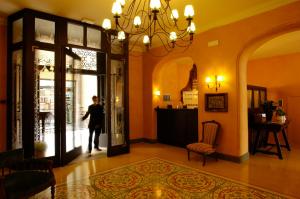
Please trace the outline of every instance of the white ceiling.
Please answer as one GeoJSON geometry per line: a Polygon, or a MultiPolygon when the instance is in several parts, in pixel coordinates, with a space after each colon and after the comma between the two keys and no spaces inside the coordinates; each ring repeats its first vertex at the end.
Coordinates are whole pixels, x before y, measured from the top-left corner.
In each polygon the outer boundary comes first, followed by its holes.
{"type": "MultiPolygon", "coordinates": [[[[184,8],[186,4],[192,4],[195,9],[195,23],[198,31],[203,31],[218,26],[227,24],[251,16],[264,12],[289,3],[297,1],[298,0],[171,0],[170,4],[172,8],[177,8],[181,17],[184,22],[183,15],[184,8]]],[[[38,10],[57,15],[79,20],[86,18],[96,22],[96,24],[100,25],[104,18],[108,17],[112,18],[111,9],[114,0],[89,0],[85,1],[79,0],[0,0],[0,12],[3,15],[8,15],[24,8],[29,8],[38,10]]]]}
{"type": "MultiPolygon", "coordinates": [[[[181,17],[181,23],[187,23],[183,17],[184,8],[186,4],[192,4],[195,9],[195,15],[194,20],[197,28],[197,32],[201,32],[212,28],[231,23],[278,7],[297,1],[298,0],[171,0],[170,3],[172,8],[177,8],[181,17]]],[[[56,15],[74,19],[81,20],[84,18],[95,22],[95,24],[100,25],[104,18],[113,18],[111,12],[111,7],[114,0],[89,0],[85,1],[79,0],[0,0],[0,15],[5,16],[9,15],[24,8],[29,8],[45,12],[56,15]]],[[[253,58],[258,58],[271,55],[273,51],[283,53],[282,51],[290,52],[299,51],[299,47],[297,46],[297,42],[292,42],[296,37],[299,44],[299,35],[296,33],[289,37],[275,40],[269,45],[269,42],[256,52],[253,58]]]]}
{"type": "Polygon", "coordinates": [[[295,31],[277,37],[265,43],[256,50],[252,56],[251,59],[258,59],[263,58],[270,57],[287,54],[298,53],[300,52],[300,31],[295,31]]]}

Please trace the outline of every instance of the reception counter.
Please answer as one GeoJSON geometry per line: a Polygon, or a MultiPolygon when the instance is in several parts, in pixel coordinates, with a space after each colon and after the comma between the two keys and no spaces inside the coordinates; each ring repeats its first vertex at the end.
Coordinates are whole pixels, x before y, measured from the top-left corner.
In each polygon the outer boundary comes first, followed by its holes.
{"type": "Polygon", "coordinates": [[[175,146],[184,147],[189,143],[198,142],[198,109],[166,109],[156,108],[157,116],[157,136],[158,142],[175,146]]]}

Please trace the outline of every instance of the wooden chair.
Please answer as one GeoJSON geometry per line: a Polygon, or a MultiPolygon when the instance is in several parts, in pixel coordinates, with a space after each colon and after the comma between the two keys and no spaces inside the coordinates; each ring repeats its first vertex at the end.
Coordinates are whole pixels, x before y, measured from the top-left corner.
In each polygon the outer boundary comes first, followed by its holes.
{"type": "MultiPolygon", "coordinates": [[[[214,154],[216,151],[216,139],[220,128],[220,124],[217,122],[213,120],[212,121],[208,121],[202,122],[202,138],[201,142],[189,144],[186,147],[188,154],[188,160],[190,160],[190,153],[191,151],[202,155],[203,157],[203,166],[205,165],[206,161],[206,156],[212,154],[214,154]]],[[[215,153],[215,155],[217,161],[217,156],[215,153]]]]}
{"type": "Polygon", "coordinates": [[[45,159],[23,159],[23,149],[18,149],[16,150],[8,151],[0,153],[0,166],[1,170],[0,181],[0,199],[20,199],[27,198],[36,194],[50,187],[51,187],[51,198],[54,199],[56,181],[52,169],[52,161],[45,159]]]}

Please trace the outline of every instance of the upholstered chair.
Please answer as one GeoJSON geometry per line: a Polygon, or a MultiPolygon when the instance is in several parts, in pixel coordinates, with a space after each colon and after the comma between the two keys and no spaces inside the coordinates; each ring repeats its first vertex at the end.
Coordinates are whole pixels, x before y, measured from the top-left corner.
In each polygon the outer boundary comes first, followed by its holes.
{"type": "Polygon", "coordinates": [[[23,149],[15,149],[17,150],[8,151],[0,153],[0,166],[1,170],[0,179],[0,199],[20,199],[27,198],[36,194],[50,187],[51,187],[51,198],[54,198],[56,180],[52,171],[52,161],[45,159],[23,159],[23,149]]]}
{"type": "Polygon", "coordinates": [[[203,167],[206,163],[206,156],[213,154],[214,154],[217,161],[216,146],[216,139],[220,129],[220,124],[217,122],[213,120],[212,121],[208,121],[202,122],[202,139],[200,142],[188,144],[186,147],[188,154],[188,160],[190,160],[190,153],[191,151],[202,155],[203,157],[203,167]]]}

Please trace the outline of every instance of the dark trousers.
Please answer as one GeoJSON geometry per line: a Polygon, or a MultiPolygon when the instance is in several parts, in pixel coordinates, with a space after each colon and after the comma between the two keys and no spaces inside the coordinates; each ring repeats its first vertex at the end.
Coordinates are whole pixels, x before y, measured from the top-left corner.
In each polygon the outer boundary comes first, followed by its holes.
{"type": "Polygon", "coordinates": [[[94,126],[90,127],[89,128],[89,140],[88,149],[90,153],[92,149],[92,141],[93,133],[95,130],[94,144],[94,148],[98,148],[99,146],[99,138],[101,131],[102,127],[98,126],[97,127],[94,126]]]}

